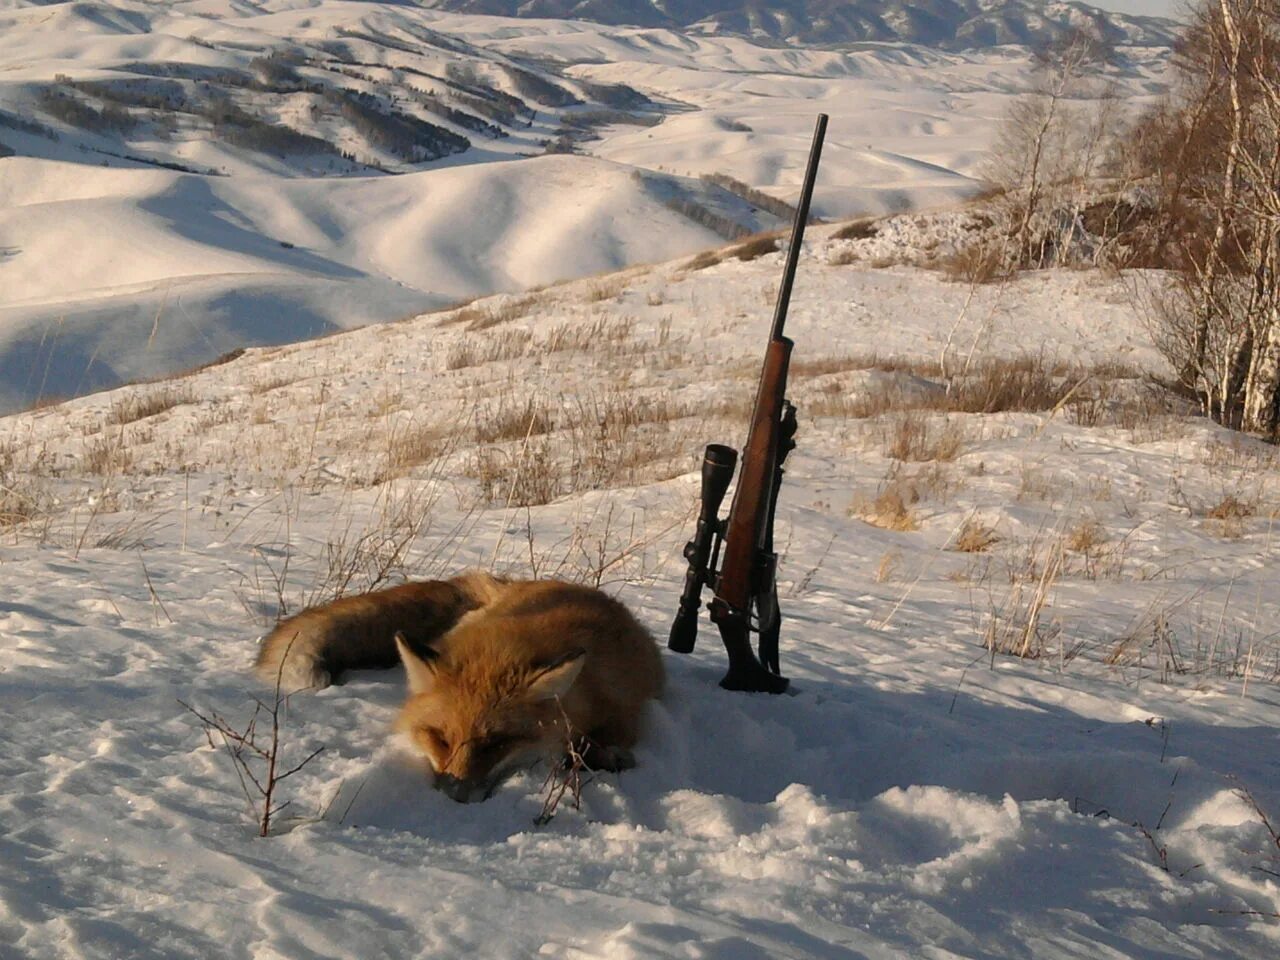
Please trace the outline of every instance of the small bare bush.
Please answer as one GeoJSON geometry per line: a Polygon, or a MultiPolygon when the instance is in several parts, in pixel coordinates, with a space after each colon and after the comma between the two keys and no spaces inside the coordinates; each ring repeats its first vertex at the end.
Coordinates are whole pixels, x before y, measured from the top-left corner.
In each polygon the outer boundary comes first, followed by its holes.
{"type": "Polygon", "coordinates": [[[254,821],[260,837],[269,837],[273,818],[288,806],[291,801],[278,801],[280,785],[291,776],[300,771],[325,749],[322,745],[291,766],[284,761],[283,718],[287,711],[288,696],[281,692],[281,680],[278,673],[271,703],[256,699],[253,713],[243,728],[237,728],[214,711],[206,715],[183,701],[178,702],[200,722],[210,749],[217,749],[214,739],[215,732],[235,768],[250,817],[254,821]]]}

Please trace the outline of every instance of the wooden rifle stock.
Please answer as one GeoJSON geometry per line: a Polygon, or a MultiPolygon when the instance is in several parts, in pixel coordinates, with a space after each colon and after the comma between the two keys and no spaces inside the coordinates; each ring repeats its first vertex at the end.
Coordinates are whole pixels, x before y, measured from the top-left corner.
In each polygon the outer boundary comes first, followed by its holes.
{"type": "Polygon", "coordinates": [[[779,451],[779,426],[782,418],[785,388],[793,342],[781,336],[768,344],[737,485],[727,524],[721,569],[715,590],[716,597],[733,608],[747,609],[757,583],[758,554],[764,545],[765,525],[771,511],[774,473],[779,451]]]}
{"type": "Polygon", "coordinates": [[[697,614],[702,586],[712,584],[716,595],[709,605],[712,620],[719,628],[729,659],[729,670],[720,685],[729,689],[781,693],[789,682],[779,675],[777,644],[780,623],[776,585],[776,556],[773,551],[773,520],[786,456],[794,446],[795,410],[784,397],[793,343],[783,332],[827,123],[827,116],[819,114],[789,248],[736,489],[727,521],[717,520],[718,508],[733,470],[731,448],[709,445],[703,473],[702,508],[695,537],[684,549],[690,566],[668,646],[676,652],[690,652],[695,644],[697,614]],[[751,647],[750,632],[760,633],[759,659],[751,647]],[[718,574],[713,568],[721,547],[723,551],[718,574]]]}

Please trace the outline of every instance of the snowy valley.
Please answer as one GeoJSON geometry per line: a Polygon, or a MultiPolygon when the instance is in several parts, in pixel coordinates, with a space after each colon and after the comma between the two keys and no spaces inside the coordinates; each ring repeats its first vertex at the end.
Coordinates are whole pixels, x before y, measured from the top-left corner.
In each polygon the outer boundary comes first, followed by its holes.
{"type": "MultiPolygon", "coordinates": [[[[1152,306],[1169,282],[1160,270],[1043,269],[971,283],[948,265],[991,222],[970,203],[998,116],[1030,82],[1024,48],[954,52],[893,43],[842,50],[759,45],[741,37],[342,2],[38,4],[0,0],[0,180],[0,406],[0,527],[0,958],[705,958],[709,959],[1272,958],[1280,947],[1280,602],[1274,589],[1280,485],[1276,446],[1215,425],[1158,383],[1171,373],[1152,336],[1152,306]],[[724,649],[705,620],[693,655],[663,654],[668,691],[649,708],[635,770],[597,775],[551,810],[546,767],[518,773],[483,804],[454,804],[389,728],[406,689],[401,671],[368,671],[281,704],[283,763],[292,766],[269,837],[257,837],[253,790],[201,715],[245,729],[272,694],[249,673],[258,640],[281,617],[341,595],[470,569],[592,583],[624,601],[663,644],[682,583],[705,443],[743,444],[786,244],[776,232],[796,194],[816,110],[832,114],[828,145],[787,324],[800,426],[777,511],[786,696],[722,692],[724,649]],[[399,124],[433,124],[441,156],[381,153],[399,124]],[[120,124],[95,131],[69,122],[63,97],[120,124]],[[318,144],[263,147],[283,127],[318,144]]],[[[1130,47],[1111,74],[1134,106],[1161,91],[1168,51],[1130,47]]]]}

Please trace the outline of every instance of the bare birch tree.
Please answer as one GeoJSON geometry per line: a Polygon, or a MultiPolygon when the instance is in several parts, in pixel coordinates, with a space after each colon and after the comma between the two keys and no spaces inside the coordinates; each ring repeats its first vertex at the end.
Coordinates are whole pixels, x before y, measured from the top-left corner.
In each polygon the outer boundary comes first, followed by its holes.
{"type": "Polygon", "coordinates": [[[1280,427],[1280,218],[1280,0],[1204,0],[1177,51],[1175,88],[1168,104],[1150,118],[1147,149],[1143,158],[1155,175],[1161,208],[1160,231],[1174,247],[1179,270],[1174,295],[1166,299],[1156,321],[1157,344],[1175,369],[1181,387],[1198,397],[1206,413],[1225,425],[1274,436],[1280,427]]]}

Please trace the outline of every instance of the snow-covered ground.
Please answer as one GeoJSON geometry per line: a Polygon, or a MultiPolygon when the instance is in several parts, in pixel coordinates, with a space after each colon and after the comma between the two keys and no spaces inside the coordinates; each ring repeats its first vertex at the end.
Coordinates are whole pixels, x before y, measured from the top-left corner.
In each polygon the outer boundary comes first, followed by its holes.
{"type": "Polygon", "coordinates": [[[1050,271],[972,290],[916,268],[841,264],[852,244],[812,230],[789,321],[801,428],[780,504],[784,664],[794,696],[737,695],[717,689],[724,656],[708,624],[692,657],[664,654],[670,690],[651,710],[636,770],[597,778],[539,828],[544,770],[515,777],[484,804],[459,806],[435,791],[386,734],[404,687],[399,676],[371,673],[287,704],[286,758],[324,751],[285,784],[275,835],[257,839],[231,763],[178,700],[244,725],[263,690],[248,674],[256,638],[280,611],[374,583],[482,567],[603,583],[664,638],[683,574],[678,553],[693,520],[700,448],[708,440],[739,444],[779,273],[780,254],[695,269],[681,260],[246,355],[175,381],[131,387],[0,420],[3,537],[0,612],[0,955],[17,957],[1004,958],[1271,958],[1280,944],[1280,846],[1258,812],[1280,824],[1280,668],[1272,525],[1280,500],[1273,448],[1165,410],[1132,376],[1161,367],[1132,304],[1132,286],[1152,279],[1050,271]],[[1057,409],[980,414],[908,411],[940,390],[937,367],[1030,356],[1087,378],[1057,409]],[[982,641],[1013,636],[1037,656],[992,655],[982,641]]]}
{"type": "MultiPolygon", "coordinates": [[[[817,111],[832,115],[814,210],[830,218],[936,206],[971,194],[996,118],[1031,79],[1027,51],[1009,48],[963,55],[893,44],[846,51],[765,48],[743,40],[589,24],[447,14],[410,5],[313,0],[40,3],[0,1],[0,412],[184,369],[246,344],[278,344],[399,317],[454,301],[669,259],[717,243],[717,233],[685,215],[691,202],[746,230],[771,229],[782,221],[695,177],[720,173],[794,202],[817,111]],[[469,139],[470,147],[432,160],[406,161],[343,114],[357,96],[469,139]],[[324,148],[252,149],[216,126],[214,103],[310,137],[324,148]],[[623,83],[651,100],[625,122],[593,127],[597,138],[576,144],[583,157],[538,156],[576,115],[608,120],[618,88],[623,83]],[[104,111],[103,83],[125,96],[126,129],[84,129],[57,118],[68,99],[104,111]],[[584,101],[579,105],[547,106],[520,85],[520,70],[584,101]],[[480,133],[437,112],[443,106],[489,124],[480,133]]],[[[1122,94],[1136,104],[1160,88],[1167,51],[1132,49],[1112,72],[1122,94]]]]}

